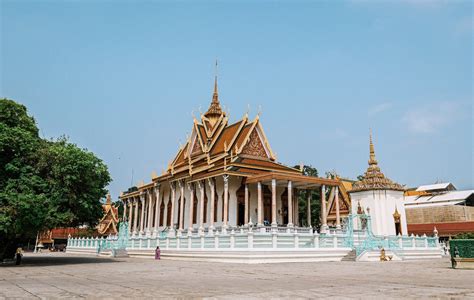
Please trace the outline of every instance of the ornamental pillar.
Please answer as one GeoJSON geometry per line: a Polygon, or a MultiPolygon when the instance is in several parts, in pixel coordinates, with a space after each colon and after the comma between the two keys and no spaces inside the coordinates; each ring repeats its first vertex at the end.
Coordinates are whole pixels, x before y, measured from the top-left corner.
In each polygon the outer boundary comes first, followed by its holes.
{"type": "Polygon", "coordinates": [[[228,206],[229,190],[228,185],[229,175],[225,175],[223,176],[224,186],[224,206],[223,223],[223,227],[226,228],[228,224],[228,206]]]}
{"type": "Polygon", "coordinates": [[[180,181],[179,180],[180,194],[180,198],[179,217],[179,230],[182,231],[184,227],[184,188],[184,182],[180,181]]]}
{"type": "Polygon", "coordinates": [[[138,232],[138,205],[139,205],[137,197],[135,197],[134,200],[135,207],[134,216],[134,223],[133,228],[134,234],[135,236],[138,232]]]}
{"type": "Polygon", "coordinates": [[[122,199],[122,201],[124,209],[123,214],[123,218],[122,216],[123,221],[126,221],[127,217],[127,201],[126,199],[122,199]]]}
{"type": "Polygon", "coordinates": [[[128,228],[129,232],[132,232],[132,223],[133,203],[133,199],[129,198],[127,198],[127,200],[129,208],[128,224],[128,228]]]}
{"type": "Polygon", "coordinates": [[[261,227],[262,225],[263,227],[263,223],[262,204],[262,186],[261,182],[258,182],[257,185],[258,205],[258,209],[257,214],[258,212],[257,222],[257,226],[261,227]]]}
{"type": "MultiPolygon", "coordinates": [[[[170,182],[171,190],[171,211],[170,222],[169,226],[172,228],[174,228],[174,215],[175,211],[176,193],[176,185],[173,181],[171,184],[170,182]]],[[[169,203],[168,204],[169,206],[169,203]]]]}
{"type": "Polygon", "coordinates": [[[341,229],[340,218],[340,212],[339,195],[339,189],[337,185],[335,188],[335,197],[336,215],[336,229],[341,229]]]}
{"type": "Polygon", "coordinates": [[[140,234],[143,234],[144,232],[144,227],[145,209],[145,194],[146,193],[142,192],[140,194],[140,198],[141,206],[140,204],[141,209],[140,226],[140,234]]]}
{"type": "Polygon", "coordinates": [[[214,224],[215,206],[215,181],[212,179],[214,178],[209,178],[208,181],[210,188],[211,197],[210,216],[210,226],[211,232],[214,228],[214,224]]]}
{"type": "Polygon", "coordinates": [[[307,194],[307,226],[310,227],[311,225],[311,190],[308,189],[307,192],[308,196],[307,194]]]}
{"type": "Polygon", "coordinates": [[[249,221],[249,195],[248,184],[245,184],[245,189],[244,198],[245,204],[244,222],[245,225],[248,225],[249,221]]]}
{"type": "Polygon", "coordinates": [[[327,186],[323,185],[321,187],[321,219],[322,225],[321,232],[325,233],[328,227],[327,225],[327,221],[326,202],[326,187],[327,186]]]}
{"type": "Polygon", "coordinates": [[[204,209],[207,209],[207,206],[206,208],[204,207],[205,197],[205,184],[203,181],[199,181],[198,184],[198,185],[200,192],[200,205],[199,224],[199,231],[201,232],[203,231],[204,217],[204,209]]]}
{"type": "Polygon", "coordinates": [[[155,193],[155,199],[156,197],[155,204],[155,214],[154,227],[154,231],[157,232],[159,228],[160,212],[161,214],[160,209],[161,202],[160,195],[160,186],[159,184],[155,184],[155,189],[154,187],[155,193]]]}
{"type": "Polygon", "coordinates": [[[152,228],[153,214],[153,209],[152,211],[153,205],[153,194],[150,189],[147,193],[148,195],[148,213],[147,228],[146,230],[148,235],[150,233],[152,228]]]}
{"type": "Polygon", "coordinates": [[[293,194],[292,181],[288,181],[288,188],[287,186],[288,194],[288,225],[286,226],[290,227],[293,227],[293,203],[292,198],[293,194]]]}
{"type": "Polygon", "coordinates": [[[277,225],[277,221],[276,216],[277,218],[276,200],[276,179],[272,179],[272,224],[271,222],[272,227],[276,227],[277,225]]]}
{"type": "Polygon", "coordinates": [[[193,183],[189,183],[188,186],[188,188],[190,192],[190,196],[189,213],[189,214],[188,235],[192,235],[194,214],[194,185],[193,183]]]}

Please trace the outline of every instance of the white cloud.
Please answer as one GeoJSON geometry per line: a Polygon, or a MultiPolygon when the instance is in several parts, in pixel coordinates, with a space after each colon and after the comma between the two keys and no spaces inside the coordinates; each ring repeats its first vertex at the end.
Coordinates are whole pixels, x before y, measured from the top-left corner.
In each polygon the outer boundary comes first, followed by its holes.
{"type": "Polygon", "coordinates": [[[460,104],[453,102],[439,102],[410,110],[404,114],[402,121],[412,133],[430,134],[438,131],[445,126],[456,120],[460,117],[460,104]]]}
{"type": "Polygon", "coordinates": [[[369,108],[368,112],[368,116],[371,117],[379,114],[390,109],[392,107],[392,103],[386,102],[387,103],[382,103],[369,108]]]}

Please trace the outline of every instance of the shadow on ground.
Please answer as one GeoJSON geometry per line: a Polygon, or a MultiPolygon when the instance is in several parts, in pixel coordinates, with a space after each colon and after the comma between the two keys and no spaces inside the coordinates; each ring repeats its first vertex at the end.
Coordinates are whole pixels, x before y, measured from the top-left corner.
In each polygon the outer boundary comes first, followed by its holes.
{"type": "Polygon", "coordinates": [[[123,261],[115,259],[107,258],[94,257],[72,256],[71,257],[65,256],[43,256],[45,255],[37,256],[29,255],[22,258],[21,265],[17,266],[13,260],[0,263],[0,268],[5,267],[26,267],[45,266],[66,265],[89,264],[112,263],[118,263],[123,261]]]}

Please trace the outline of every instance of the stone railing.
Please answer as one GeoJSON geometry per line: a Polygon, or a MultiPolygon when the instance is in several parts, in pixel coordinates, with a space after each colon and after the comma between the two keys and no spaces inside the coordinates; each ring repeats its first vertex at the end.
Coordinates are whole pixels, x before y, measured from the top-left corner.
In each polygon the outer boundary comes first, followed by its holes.
{"type": "MultiPolygon", "coordinates": [[[[163,249],[217,249],[228,250],[261,249],[307,249],[311,248],[338,249],[352,248],[356,249],[377,249],[382,247],[396,251],[403,249],[416,249],[439,248],[437,237],[417,236],[396,236],[369,238],[365,236],[349,236],[342,234],[320,234],[310,228],[302,228],[270,227],[253,228],[249,227],[234,229],[209,230],[208,232],[201,232],[197,231],[190,235],[187,230],[180,232],[170,230],[152,235],[141,235],[131,236],[126,243],[127,250],[142,249],[153,249],[158,246],[163,249]]],[[[111,236],[104,238],[68,238],[67,248],[94,249],[98,251],[112,247],[117,240],[117,236],[111,236]]]]}

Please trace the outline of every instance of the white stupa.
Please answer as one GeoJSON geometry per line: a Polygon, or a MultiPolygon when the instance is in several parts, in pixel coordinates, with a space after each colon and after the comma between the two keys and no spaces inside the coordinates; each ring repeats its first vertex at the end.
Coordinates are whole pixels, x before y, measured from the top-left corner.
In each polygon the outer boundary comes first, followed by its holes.
{"type": "Polygon", "coordinates": [[[394,182],[386,177],[381,171],[375,156],[374,146],[372,140],[372,134],[370,134],[370,157],[368,162],[369,166],[366,171],[362,180],[355,183],[350,193],[351,199],[352,214],[365,213],[371,216],[372,222],[372,230],[375,235],[387,236],[390,235],[407,235],[407,227],[405,210],[404,205],[404,188],[399,184],[394,182]]]}

